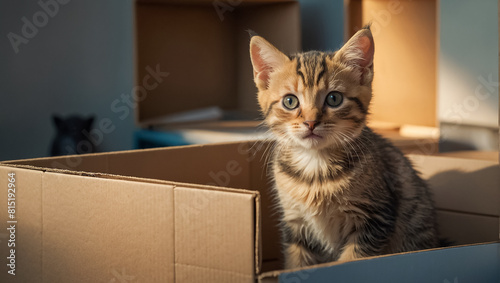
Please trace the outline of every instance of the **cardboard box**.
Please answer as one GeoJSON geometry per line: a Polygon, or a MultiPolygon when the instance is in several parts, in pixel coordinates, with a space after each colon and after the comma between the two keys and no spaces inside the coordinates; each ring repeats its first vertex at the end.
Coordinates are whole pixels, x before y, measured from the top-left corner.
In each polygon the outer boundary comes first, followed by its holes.
{"type": "Polygon", "coordinates": [[[374,96],[372,101],[371,116],[373,120],[389,122],[399,125],[414,125],[436,127],[438,126],[436,106],[437,98],[436,94],[437,86],[437,26],[437,0],[409,1],[381,0],[346,0],[345,6],[346,21],[345,25],[347,38],[354,34],[358,29],[367,23],[372,22],[371,27],[375,42],[374,77],[373,88],[374,96]]]}
{"type": "MultiPolygon", "coordinates": [[[[12,161],[0,163],[0,226],[3,234],[10,225],[15,225],[15,277],[8,274],[9,249],[5,241],[10,235],[2,234],[0,281],[8,282],[125,282],[120,280],[151,282],[271,282],[301,276],[302,269],[292,275],[287,271],[280,271],[282,259],[276,215],[271,208],[273,203],[266,171],[265,151],[268,145],[262,143],[242,142],[131,151],[77,156],[12,161]],[[15,214],[13,220],[7,216],[8,183],[15,183],[15,214]],[[13,182],[9,182],[9,173],[15,173],[13,182]]],[[[497,241],[499,233],[499,163],[490,161],[414,155],[410,157],[434,190],[442,236],[449,238],[457,244],[467,244],[497,241]]],[[[315,268],[332,268],[340,263],[329,263],[315,268]]],[[[361,267],[368,263],[359,263],[361,267]]]]}
{"type": "Polygon", "coordinates": [[[437,58],[438,54],[437,17],[437,0],[410,1],[388,0],[345,0],[344,4],[345,10],[345,41],[349,38],[360,28],[370,22],[375,42],[375,46],[373,94],[370,111],[369,122],[375,122],[374,129],[378,131],[378,123],[383,122],[393,125],[392,132],[381,130],[382,135],[386,133],[397,146],[401,140],[405,141],[403,151],[407,153],[424,154],[435,154],[439,152],[439,138],[448,135],[439,131],[439,122],[437,118],[437,58]],[[421,136],[419,128],[428,128],[427,133],[421,136]],[[407,132],[403,129],[410,125],[414,131],[407,132]]]}
{"type": "Polygon", "coordinates": [[[209,0],[182,1],[176,0],[136,0],[134,4],[135,12],[135,37],[136,85],[146,90],[136,96],[136,120],[140,126],[145,127],[162,125],[165,116],[182,112],[203,109],[218,106],[233,116],[258,117],[258,106],[255,98],[257,91],[253,81],[253,71],[249,55],[249,29],[266,38],[283,51],[291,54],[300,50],[300,11],[298,2],[289,0],[243,0],[239,1],[209,0]],[[148,81],[150,69],[157,69],[169,74],[156,84],[148,81]]]}

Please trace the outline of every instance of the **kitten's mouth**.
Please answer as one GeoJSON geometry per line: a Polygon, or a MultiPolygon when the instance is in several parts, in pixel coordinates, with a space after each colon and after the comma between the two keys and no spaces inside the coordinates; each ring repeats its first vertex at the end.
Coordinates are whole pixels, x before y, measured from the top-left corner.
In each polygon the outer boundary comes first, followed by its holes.
{"type": "Polygon", "coordinates": [[[307,134],[302,138],[305,139],[311,139],[313,140],[322,139],[323,137],[312,132],[311,132],[307,134]]]}

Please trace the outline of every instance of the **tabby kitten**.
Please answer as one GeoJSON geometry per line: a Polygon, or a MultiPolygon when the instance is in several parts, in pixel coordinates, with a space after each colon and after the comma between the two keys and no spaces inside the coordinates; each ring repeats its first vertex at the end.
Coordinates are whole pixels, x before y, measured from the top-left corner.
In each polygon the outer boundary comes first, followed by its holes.
{"type": "Polygon", "coordinates": [[[252,36],[250,44],[250,53],[254,71],[254,80],[258,89],[258,100],[267,125],[273,134],[275,143],[271,158],[271,167],[275,190],[282,213],[281,226],[286,269],[331,261],[344,261],[364,257],[438,247],[438,241],[434,218],[435,214],[429,189],[400,151],[365,125],[372,93],[374,42],[369,26],[360,30],[339,50],[333,53],[312,51],[291,56],[286,56],[260,36],[252,36]]]}

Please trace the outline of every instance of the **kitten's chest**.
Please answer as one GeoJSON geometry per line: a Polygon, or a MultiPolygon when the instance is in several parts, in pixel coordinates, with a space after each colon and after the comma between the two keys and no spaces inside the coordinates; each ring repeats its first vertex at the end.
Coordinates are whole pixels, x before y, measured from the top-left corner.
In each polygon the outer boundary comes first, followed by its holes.
{"type": "Polygon", "coordinates": [[[331,251],[333,255],[341,244],[346,234],[352,231],[354,224],[346,213],[350,195],[356,191],[351,184],[352,172],[346,172],[341,164],[335,162],[336,158],[322,154],[308,154],[300,153],[288,158],[277,155],[273,167],[273,171],[275,182],[275,187],[283,213],[283,220],[295,234],[308,242],[317,242],[331,251]]]}
{"type": "Polygon", "coordinates": [[[330,172],[341,169],[340,165],[335,162],[333,158],[324,152],[312,150],[297,150],[297,151],[284,156],[277,156],[278,164],[284,165],[292,169],[298,175],[300,175],[305,178],[309,177],[310,178],[328,175],[330,172]]]}
{"type": "Polygon", "coordinates": [[[337,198],[351,187],[352,172],[347,172],[341,163],[337,163],[335,159],[318,153],[308,154],[296,154],[291,157],[276,156],[273,165],[273,172],[276,189],[283,197],[290,199],[290,206],[294,203],[303,204],[306,209],[312,206],[319,207],[324,202],[337,198]]]}
{"type": "Polygon", "coordinates": [[[354,228],[354,223],[344,211],[346,206],[334,201],[325,202],[318,206],[313,206],[298,202],[294,198],[282,191],[279,195],[280,204],[283,212],[283,220],[286,224],[296,236],[310,243],[316,243],[330,251],[333,255],[343,243],[346,236],[354,228]]]}

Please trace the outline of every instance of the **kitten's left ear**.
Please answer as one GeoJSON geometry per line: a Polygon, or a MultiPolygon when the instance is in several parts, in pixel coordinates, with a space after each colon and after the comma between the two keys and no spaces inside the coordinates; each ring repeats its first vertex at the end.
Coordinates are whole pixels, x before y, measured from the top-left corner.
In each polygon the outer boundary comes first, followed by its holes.
{"type": "Polygon", "coordinates": [[[335,57],[349,65],[354,65],[361,73],[360,81],[362,85],[371,83],[373,79],[373,69],[374,47],[374,40],[369,26],[367,26],[355,33],[351,38],[336,54],[335,57]]]}
{"type": "Polygon", "coordinates": [[[253,67],[254,73],[254,80],[259,90],[264,90],[268,88],[270,74],[289,60],[287,56],[281,52],[275,47],[263,38],[259,36],[252,36],[250,43],[250,55],[253,67]]]}

